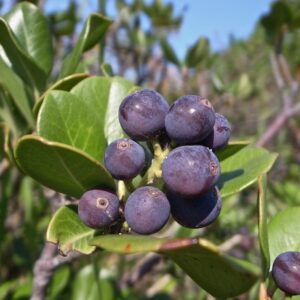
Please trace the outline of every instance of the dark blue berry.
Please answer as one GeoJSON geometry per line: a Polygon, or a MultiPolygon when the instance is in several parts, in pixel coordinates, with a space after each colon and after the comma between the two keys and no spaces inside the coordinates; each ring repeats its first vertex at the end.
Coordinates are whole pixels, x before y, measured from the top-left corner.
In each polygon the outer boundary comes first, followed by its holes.
{"type": "Polygon", "coordinates": [[[285,252],[277,256],[273,264],[272,272],[272,276],[277,286],[283,291],[288,294],[293,295],[300,295],[300,252],[285,252]]]}
{"type": "Polygon", "coordinates": [[[207,226],[215,221],[219,214],[222,206],[222,202],[217,188],[213,187],[212,189],[203,195],[193,199],[186,199],[177,194],[170,192],[166,193],[168,198],[171,206],[171,213],[173,217],[177,222],[183,226],[190,228],[198,228],[207,226]]]}
{"type": "Polygon", "coordinates": [[[107,191],[99,189],[95,189],[87,191],[83,194],[79,201],[78,210],[79,216],[82,221],[88,226],[97,229],[105,227],[111,225],[116,222],[119,216],[119,199],[114,193],[107,191]]]}
{"type": "Polygon", "coordinates": [[[198,146],[181,146],[171,151],[168,156],[163,162],[162,169],[162,175],[168,189],[185,197],[196,197],[206,192],[216,184],[220,174],[220,165],[218,160],[214,153],[206,147],[196,145],[198,146]]]}
{"type": "Polygon", "coordinates": [[[170,205],[168,200],[165,194],[158,189],[154,187],[149,186],[145,186],[137,189],[129,196],[127,201],[125,205],[125,218],[130,228],[137,233],[142,234],[151,234],[156,232],[160,230],[167,222],[170,215],[170,205]]]}
{"type": "Polygon", "coordinates": [[[228,142],[230,138],[231,132],[231,126],[229,122],[223,115],[217,113],[215,114],[216,118],[215,123],[213,129],[213,131],[209,134],[207,138],[202,141],[201,140],[201,145],[203,145],[215,150],[219,149],[225,146],[228,142]]]}
{"type": "Polygon", "coordinates": [[[180,98],[171,106],[166,116],[165,121],[165,127],[168,134],[175,141],[180,144],[194,144],[199,142],[208,136],[213,129],[215,121],[215,114],[211,104],[208,100],[202,97],[194,95],[188,95],[180,98]]]}
{"type": "Polygon", "coordinates": [[[108,170],[115,179],[124,180],[129,180],[133,178],[139,174],[143,168],[145,163],[145,153],[143,148],[138,144],[132,140],[127,138],[122,138],[124,139],[119,139],[113,142],[106,148],[104,160],[105,165],[108,170]]]}
{"type": "Polygon", "coordinates": [[[119,108],[119,121],[123,129],[129,136],[135,140],[145,141],[153,138],[157,136],[164,131],[164,122],[166,114],[169,108],[167,101],[158,93],[153,90],[145,89],[136,92],[127,96],[122,102],[119,108]]]}

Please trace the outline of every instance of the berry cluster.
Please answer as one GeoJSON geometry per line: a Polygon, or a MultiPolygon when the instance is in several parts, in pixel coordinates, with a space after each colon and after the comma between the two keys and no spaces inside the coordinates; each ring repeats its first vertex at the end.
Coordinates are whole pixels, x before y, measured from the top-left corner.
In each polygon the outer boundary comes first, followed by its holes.
{"type": "Polygon", "coordinates": [[[128,182],[145,170],[146,160],[145,150],[138,142],[145,141],[149,143],[153,141],[164,140],[164,150],[160,157],[154,157],[153,162],[157,160],[161,162],[159,166],[164,184],[162,188],[163,192],[152,184],[138,187],[129,196],[123,208],[116,194],[106,190],[98,189],[87,191],[81,198],[79,204],[79,216],[86,225],[95,228],[101,228],[112,225],[124,217],[129,227],[135,232],[141,234],[151,234],[160,230],[167,222],[171,213],[176,221],[183,226],[191,228],[199,228],[211,224],[219,215],[222,204],[218,189],[215,185],[220,175],[220,164],[214,151],[225,146],[230,138],[231,130],[230,124],[225,117],[215,112],[210,102],[206,99],[199,96],[189,95],[181,97],[170,107],[165,99],[154,90],[144,89],[129,95],[124,99],[119,108],[119,121],[123,129],[129,137],[116,140],[108,146],[105,153],[104,162],[107,169],[115,179],[128,182]]]}

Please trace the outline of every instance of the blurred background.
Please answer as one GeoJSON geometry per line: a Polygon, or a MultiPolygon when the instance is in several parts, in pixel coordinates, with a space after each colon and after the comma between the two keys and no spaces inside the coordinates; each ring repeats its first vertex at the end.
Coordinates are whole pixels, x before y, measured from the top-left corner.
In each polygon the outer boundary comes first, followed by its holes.
{"type": "MultiPolygon", "coordinates": [[[[61,60],[74,46],[86,17],[93,12],[99,12],[111,18],[113,23],[108,32],[104,43],[85,53],[78,71],[102,75],[101,64],[106,63],[111,65],[113,74],[122,76],[141,86],[156,89],[171,103],[184,94],[198,94],[209,99],[217,111],[225,115],[234,127],[232,140],[256,142],[268,128],[269,124],[284,110],[284,94],[291,91],[300,78],[300,0],[279,1],[261,0],[200,1],[190,0],[175,1],[153,0],[84,0],[72,1],[44,0],[39,2],[39,6],[48,17],[55,47],[55,64],[51,77],[56,78],[61,66],[61,60]]],[[[177,267],[169,262],[158,259],[145,274],[139,277],[134,272],[144,258],[137,256],[122,256],[101,253],[93,257],[88,257],[57,270],[51,283],[47,299],[213,299],[197,286],[177,267]],[[101,291],[97,289],[93,259],[97,260],[100,269],[101,291]]],[[[1,176],[2,188],[0,227],[0,299],[28,299],[31,292],[32,268],[43,246],[45,231],[51,216],[51,208],[49,204],[50,190],[47,195],[32,179],[26,177],[12,186],[8,184],[16,174],[11,173],[7,177],[1,176]],[[9,199],[5,207],[3,199],[9,199]]],[[[256,237],[256,192],[255,187],[225,200],[221,216],[215,224],[204,230],[176,230],[176,236],[189,236],[202,235],[218,244],[236,238],[239,243],[232,242],[229,250],[231,254],[259,263],[258,247],[256,237]]],[[[264,146],[280,154],[275,166],[269,175],[268,213],[270,217],[285,207],[299,205],[300,143],[299,117],[288,119],[276,134],[264,146]]],[[[0,14],[5,14],[17,1],[1,1],[0,14]]],[[[258,286],[239,299],[258,299],[258,286]]]]}

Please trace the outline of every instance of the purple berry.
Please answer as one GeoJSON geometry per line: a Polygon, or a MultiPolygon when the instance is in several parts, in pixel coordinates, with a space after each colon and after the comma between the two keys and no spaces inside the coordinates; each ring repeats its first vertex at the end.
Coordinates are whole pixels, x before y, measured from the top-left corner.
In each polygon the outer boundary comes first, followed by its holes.
{"type": "Polygon", "coordinates": [[[105,227],[115,223],[119,216],[119,200],[117,196],[111,192],[99,189],[94,189],[88,191],[84,193],[80,199],[78,207],[78,211],[80,219],[89,227],[97,229],[105,227]]]}
{"type": "Polygon", "coordinates": [[[168,189],[185,197],[193,198],[205,193],[215,185],[220,175],[220,165],[218,160],[214,153],[206,147],[196,145],[198,146],[182,146],[172,150],[164,161],[162,167],[162,175],[168,189]]]}
{"type": "Polygon", "coordinates": [[[213,131],[209,134],[207,138],[202,141],[201,140],[201,145],[203,145],[215,150],[219,149],[225,146],[228,142],[230,138],[231,132],[231,126],[229,122],[223,115],[217,113],[215,114],[216,118],[215,123],[213,129],[213,131]]]}
{"type": "Polygon", "coordinates": [[[207,226],[215,221],[219,215],[222,205],[222,203],[218,189],[214,186],[212,189],[203,195],[193,199],[186,199],[177,194],[170,192],[166,193],[168,198],[171,206],[171,213],[173,217],[177,222],[183,226],[190,228],[198,228],[207,226]]]}
{"type": "Polygon", "coordinates": [[[283,291],[288,294],[292,295],[296,295],[300,294],[300,252],[285,252],[277,256],[273,264],[272,273],[273,278],[277,286],[283,291]]]}
{"type": "Polygon", "coordinates": [[[145,164],[145,153],[143,148],[138,144],[132,140],[127,138],[122,138],[124,139],[119,139],[113,142],[106,148],[104,160],[105,165],[108,170],[115,179],[124,180],[129,180],[133,178],[139,174],[143,168],[145,164]]]}
{"type": "Polygon", "coordinates": [[[169,108],[167,101],[158,93],[154,90],[144,89],[129,95],[124,99],[119,108],[119,121],[123,129],[129,136],[135,140],[144,141],[151,139],[157,136],[164,131],[164,122],[166,114],[169,108]]]}
{"type": "Polygon", "coordinates": [[[199,142],[208,136],[213,129],[215,121],[215,114],[211,104],[208,100],[202,97],[194,95],[188,95],[180,98],[171,106],[166,116],[165,121],[165,127],[167,132],[170,137],[180,144],[194,144],[199,142]]]}
{"type": "Polygon", "coordinates": [[[145,186],[137,189],[129,196],[127,201],[125,205],[125,218],[130,228],[137,233],[146,235],[154,233],[160,230],[167,222],[170,215],[170,205],[168,200],[165,194],[158,189],[154,187],[149,186],[145,186]]]}

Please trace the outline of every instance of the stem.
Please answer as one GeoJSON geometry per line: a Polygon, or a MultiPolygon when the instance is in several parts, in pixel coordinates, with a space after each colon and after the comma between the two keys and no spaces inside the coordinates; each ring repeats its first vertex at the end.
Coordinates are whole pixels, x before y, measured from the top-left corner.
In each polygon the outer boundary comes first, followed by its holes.
{"type": "Polygon", "coordinates": [[[59,267],[64,264],[72,261],[84,255],[75,251],[68,254],[68,256],[54,255],[57,251],[57,245],[46,242],[41,254],[40,258],[35,262],[33,273],[33,286],[32,291],[31,300],[42,300],[46,298],[46,294],[48,286],[55,270],[59,267]]]}
{"type": "Polygon", "coordinates": [[[162,173],[161,169],[163,161],[166,158],[170,151],[170,149],[168,146],[167,148],[163,150],[160,145],[156,140],[154,143],[153,141],[154,157],[152,163],[150,167],[144,176],[139,184],[139,187],[149,184],[153,184],[156,180],[162,177],[162,173]]]}
{"type": "Polygon", "coordinates": [[[267,294],[270,298],[272,298],[277,289],[277,287],[273,279],[271,274],[270,274],[268,279],[267,294]]]}
{"type": "Polygon", "coordinates": [[[119,180],[117,184],[117,194],[120,201],[124,201],[125,200],[126,192],[126,187],[124,181],[119,180]]]}
{"type": "Polygon", "coordinates": [[[135,188],[131,180],[125,180],[124,183],[128,192],[132,193],[135,189],[135,188]]]}
{"type": "MultiPolygon", "coordinates": [[[[99,60],[98,62],[99,64],[100,67],[104,60],[105,43],[102,40],[99,45],[99,60]]],[[[101,14],[106,15],[106,0],[98,0],[98,9],[101,14]]]]}
{"type": "Polygon", "coordinates": [[[98,299],[101,300],[102,298],[101,285],[99,277],[100,270],[98,264],[98,263],[95,257],[93,256],[91,257],[92,261],[93,267],[95,278],[97,289],[98,295],[98,299]]]}
{"type": "Polygon", "coordinates": [[[289,117],[289,113],[288,115],[285,111],[282,111],[269,126],[265,132],[257,142],[257,146],[261,146],[260,147],[264,146],[270,141],[271,141],[274,137],[279,131],[286,123],[289,117]]]}

